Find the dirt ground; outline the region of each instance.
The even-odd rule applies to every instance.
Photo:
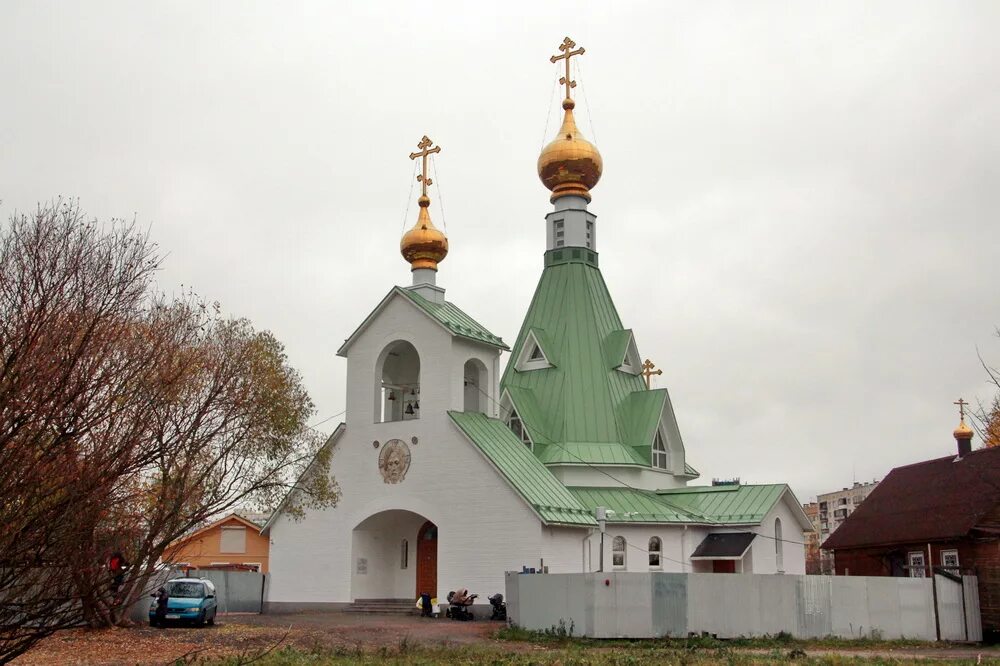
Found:
[[[343,649],[369,652],[384,648],[395,649],[404,644],[432,647],[456,647],[466,645],[502,645],[506,652],[545,651],[544,647],[523,642],[501,642],[493,637],[502,624],[487,621],[457,622],[444,619],[426,619],[415,616],[366,615],[318,612],[281,615],[221,615],[215,627],[175,627],[159,629],[142,626],[124,629],[64,632],[51,637],[14,662],[18,666],[77,664],[168,664],[179,658],[194,661],[202,658],[232,655],[256,655],[276,645],[289,645],[305,649]],[[977,646],[950,646],[939,648],[916,648],[845,650],[806,650],[810,655],[881,656],[903,660],[968,659],[971,663],[1000,657],[1000,649]]]
[[[404,640],[411,644],[444,647],[488,642],[502,624],[488,621],[456,622],[444,619],[428,619],[412,616],[370,615],[339,613],[300,613],[284,615],[239,615],[219,616],[215,625],[200,628],[179,626],[163,629],[146,626],[93,631],[81,630],[62,632],[46,640],[12,663],[20,666],[78,664],[167,664],[180,657],[193,658],[243,654],[252,655],[277,644],[304,648],[357,649],[367,651],[383,647],[397,648]]]

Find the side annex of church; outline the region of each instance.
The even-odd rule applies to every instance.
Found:
[[[812,527],[787,484],[688,486],[699,474],[689,463],[667,389],[649,389],[634,334],[622,324],[599,267],[596,216],[587,208],[604,166],[599,152],[576,128],[569,63],[584,51],[567,38],[551,61],[566,63],[564,117],[559,133],[538,158],[538,172],[551,194],[542,275],[512,348],[447,299],[436,278],[438,265],[448,253],[448,239],[430,220],[427,159],[441,150],[425,136],[410,157],[422,161],[418,220],[401,241],[401,253],[411,265],[412,285],[392,288],[337,351],[348,361],[346,419],[330,437],[331,469],[343,494],[336,508],[308,511],[301,521],[276,510],[262,531],[272,541],[268,605],[271,610],[341,607],[366,600],[412,600],[424,592],[444,600],[448,591],[463,586],[484,596],[504,589],[504,572],[527,568],[554,573],[641,571],[802,574],[806,570],[802,532]],[[501,378],[501,353],[511,353]]]

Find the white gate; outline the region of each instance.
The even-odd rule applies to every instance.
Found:
[[[939,570],[934,577],[938,626],[941,640],[978,642],[982,640],[981,618],[979,612],[978,581],[976,576],[968,575],[960,576]]]

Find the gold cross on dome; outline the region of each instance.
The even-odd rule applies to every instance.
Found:
[[[432,154],[441,152],[441,146],[430,147],[434,142],[424,135],[421,140],[417,145],[421,152],[411,153],[409,156],[411,160],[418,158],[422,158],[422,173],[417,176],[417,181],[422,183],[422,196],[427,196],[427,186],[434,183],[427,175],[427,170],[428,156]]]
[[[652,375],[662,375],[662,369],[653,370],[656,366],[647,358],[642,365],[642,371],[641,373],[645,378],[647,389],[651,387],[650,383]]]
[[[961,398],[959,400],[954,402],[953,404],[958,405],[960,409],[960,418],[963,423],[964,421],[964,408],[968,403]]]
[[[571,99],[570,90],[576,87],[576,82],[570,79],[570,60],[572,56],[581,55],[585,53],[585,49],[582,47],[576,50],[572,50],[577,44],[567,36],[558,49],[564,53],[561,55],[555,55],[550,57],[550,62],[555,63],[561,60],[565,59],[565,76],[559,79],[559,83],[565,85],[566,89],[566,99]]]

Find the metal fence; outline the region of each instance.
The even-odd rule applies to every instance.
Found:
[[[191,577],[209,579],[215,586],[219,614],[240,612],[261,613],[266,574],[249,571],[209,570],[192,570]],[[151,601],[147,595],[143,595],[131,608],[128,615],[133,621],[140,622],[147,620]],[[153,577],[147,586],[151,590],[155,590],[168,580],[185,576],[182,570],[165,569]]]
[[[685,636],[704,632],[724,638],[771,635],[783,632],[802,638],[831,636],[860,638],[864,637],[938,639],[953,640],[980,640],[978,617],[978,595],[971,599],[968,590],[976,590],[976,577],[966,575],[961,581],[882,577],[647,573],[604,573],[535,575],[510,572],[505,580],[510,621],[526,629],[543,630],[561,626],[574,634],[599,638]]]

